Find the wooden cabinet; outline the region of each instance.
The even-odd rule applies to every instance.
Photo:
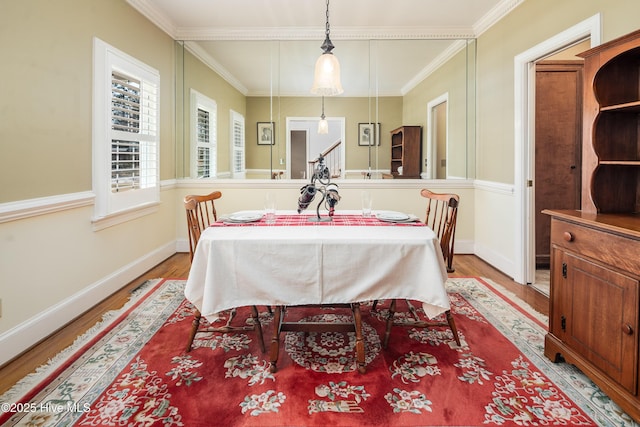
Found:
[[[564,360],[577,366],[629,415],[640,422],[640,301],[640,30],[580,54],[585,60],[582,159],[582,191],[581,210],[543,211],[551,216],[551,278],[549,332],[545,339],[545,355],[555,361]]]
[[[569,211],[555,213],[552,219],[551,231],[552,249],[552,286],[550,304],[549,334],[546,341],[545,354],[553,360],[562,354],[568,362],[576,364],[587,373],[591,370],[597,371],[616,387],[633,396],[637,396],[638,384],[638,343],[640,272],[640,231],[637,236],[612,233],[591,220],[588,214]],[[617,258],[627,257],[627,263],[618,263]]]
[[[420,178],[421,163],[422,130],[421,126],[403,126],[391,131],[391,160],[390,171],[393,178],[399,178],[416,179]],[[399,170],[403,171],[400,174]]]
[[[582,210],[589,212],[624,213],[640,213],[640,30],[587,51],[579,55],[585,59],[584,75],[585,79],[583,129],[583,165]]]

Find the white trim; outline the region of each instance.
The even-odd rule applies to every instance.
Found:
[[[160,75],[158,71],[135,58],[94,36],[93,41],[93,77],[92,150],[92,184],[95,195],[94,218],[120,217],[126,220],[126,216],[120,215],[121,211],[127,212],[159,202],[160,182],[160,130],[158,125],[160,110]],[[152,144],[154,149],[152,164],[155,175],[151,181],[153,185],[130,191],[116,193],[112,192],[111,185],[112,139],[114,132],[111,124],[112,72],[115,68],[140,80],[141,87],[144,88],[147,84],[155,89],[156,113],[154,125],[158,126],[154,131],[136,134],[137,138]],[[143,163],[141,150],[141,164]],[[143,95],[147,89],[142,90]],[[141,167],[141,173],[145,168]]]
[[[457,40],[435,58],[423,69],[404,86],[401,89],[401,95],[404,96],[416,87],[430,75],[454,57],[458,53],[465,49],[468,45],[468,40]]]
[[[177,28],[174,40],[212,40],[216,41],[253,40],[321,40],[325,28],[321,27],[312,28],[304,27],[281,27],[265,28],[247,27],[243,28],[237,27],[223,29],[215,28]],[[375,28],[347,27],[335,28],[331,27],[331,35],[334,40],[401,40],[410,39],[414,40],[445,39],[467,39],[476,37],[472,28],[456,27],[439,29],[430,27],[391,27]]]
[[[189,127],[190,143],[190,174],[192,178],[197,178],[197,163],[198,149],[201,145],[198,140],[198,109],[202,108],[205,111],[209,113],[209,129],[210,133],[209,146],[209,169],[211,178],[217,178],[218,161],[217,157],[218,137],[218,120],[217,105],[216,101],[210,98],[191,87],[190,92],[190,123]]]
[[[230,131],[229,140],[230,148],[229,146],[230,160],[229,171],[233,179],[246,179],[246,137],[244,129],[245,129],[245,117],[240,113],[230,108],[229,121],[229,127]],[[242,156],[242,165],[241,170],[236,170],[235,160],[237,152],[240,152]],[[236,147],[235,142],[237,136],[242,143],[242,147]],[[240,135],[236,135],[236,123],[240,123]]]
[[[478,37],[502,19],[513,10],[526,0],[503,0],[495,6],[486,14],[473,25],[475,37]]]
[[[123,284],[129,283],[166,259],[176,252],[176,241],[171,241],[96,282],[88,285],[75,294],[41,312],[0,335],[0,365],[4,364],[27,350],[36,343],[50,335],[110,295],[122,288]]]
[[[286,163],[287,167],[286,172],[289,178],[291,174],[291,122],[312,122],[316,123],[321,119],[318,117],[286,117],[286,125],[285,129],[286,137]],[[345,177],[346,161],[346,132],[345,117],[325,117],[328,122],[336,121],[340,122],[341,128],[341,132],[340,137],[342,141],[340,145],[341,155],[340,163],[341,177]],[[306,145],[307,151],[309,148],[309,139],[307,139]],[[313,127],[317,130],[317,125]],[[307,157],[309,158],[309,153],[307,153]],[[311,177],[307,177],[307,181]]]
[[[492,248],[479,244],[475,241],[473,251],[471,253],[483,260],[509,277],[513,277],[514,267],[514,261],[503,254],[492,249]],[[456,241],[456,247],[458,244],[457,239]]]
[[[243,95],[248,97],[248,89],[220,63],[216,60],[204,49],[197,43],[193,41],[184,41],[184,48],[221,77]]]
[[[532,259],[531,252],[536,250],[532,248],[531,227],[531,217],[533,208],[530,195],[524,193],[533,193],[527,190],[526,184],[527,180],[532,179],[530,146],[532,148],[533,130],[529,125],[534,99],[532,86],[534,82],[534,71],[533,62],[580,40],[591,37],[591,46],[596,46],[600,44],[601,36],[601,17],[599,13],[589,18],[537,45],[516,56],[514,60],[514,118],[515,138],[514,157],[515,209],[517,215],[515,223],[514,274],[514,280],[518,283],[525,283],[533,281],[531,277],[536,272],[531,269]]]
[[[94,204],[95,196],[93,192],[87,191],[85,192],[72,193],[10,202],[0,204],[0,223],[14,221],[36,216],[43,215],[86,206],[90,206]]]
[[[127,0],[128,4],[176,40],[320,40],[324,31],[324,27],[310,28],[293,27],[285,28],[226,28],[222,29],[206,27],[202,28],[178,27],[172,17],[167,16],[152,0]],[[465,39],[477,37],[498,22],[525,0],[502,0],[486,14],[470,27],[431,28],[419,27],[352,27],[332,28],[331,33],[335,40],[412,39]]]
[[[478,243],[474,239],[473,248],[469,253],[474,254],[507,275],[513,278],[514,265],[514,261],[503,253],[495,251],[493,248]],[[506,196],[513,196],[514,192],[514,185],[490,181],[474,180],[474,189],[480,191],[497,195]],[[458,246],[458,240],[456,240],[456,246]],[[477,209],[474,205],[474,210]],[[446,182],[450,182],[448,179]],[[476,193],[475,197],[478,197]]]
[[[158,201],[146,204],[137,206],[131,209],[122,210],[102,217],[96,217],[92,218],[93,231],[99,231],[110,227],[116,225],[157,212],[160,204]]]
[[[480,180],[473,181],[474,185],[474,189],[488,191],[496,194],[511,195],[514,193],[514,186],[510,184],[507,184],[496,182]],[[450,182],[448,179],[446,182]]]
[[[427,128],[427,145],[426,156],[427,160],[426,169],[426,177],[435,179],[434,166],[433,168],[434,163],[437,159],[437,144],[434,144],[433,139],[434,128],[433,123],[433,112],[434,108],[446,102],[446,113],[445,134],[446,146],[448,151],[449,123],[449,102],[448,104],[449,97],[447,92],[435,98],[427,103],[427,122],[426,120]],[[448,163],[447,161],[446,174],[448,178]],[[447,151],[446,157],[448,160],[448,153]],[[423,163],[423,158],[419,160]]]
[[[67,210],[93,205],[95,201],[95,193],[88,191],[83,192],[70,193],[10,202],[0,204],[0,223],[15,221],[37,216],[50,214]],[[177,181],[176,179],[161,181],[161,192],[176,188]]]
[[[176,40],[320,40],[324,31],[323,27],[311,28],[292,27],[288,28],[230,28],[223,29],[178,27],[172,18],[168,16],[151,0],[127,0],[127,3],[153,23]],[[526,0],[502,0],[487,13],[470,27],[437,28],[411,27],[369,27],[365,28],[355,27],[332,28],[331,33],[335,40],[359,40],[420,39],[465,39],[478,37]]]
[[[157,9],[153,3],[147,0],[126,0],[129,4],[150,21],[172,37],[177,33],[177,29],[172,20]]]

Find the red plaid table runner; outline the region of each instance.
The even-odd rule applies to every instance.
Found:
[[[219,220],[211,226],[308,226],[312,225],[323,226],[425,226],[421,221],[395,223],[382,221],[374,217],[366,218],[360,215],[348,215],[340,214],[334,215],[332,221],[315,222],[309,221],[309,217],[314,217],[315,215],[302,214],[296,215],[283,214],[281,215],[276,215],[276,221],[273,223],[267,223],[264,217],[258,221],[244,223],[226,222]]]

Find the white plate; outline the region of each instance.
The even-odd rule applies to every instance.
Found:
[[[376,212],[375,215],[379,220],[389,222],[400,222],[407,221],[410,219],[409,215],[400,212],[386,211]]]
[[[227,219],[230,222],[238,222],[242,223],[259,221],[263,216],[262,212],[252,211],[243,211],[241,212],[237,212],[230,215]]]

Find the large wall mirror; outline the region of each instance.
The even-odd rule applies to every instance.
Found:
[[[464,179],[474,177],[475,129],[475,41],[463,39],[383,40],[335,40],[334,53],[341,63],[343,94],[325,98],[310,94],[315,61],[321,52],[319,40],[220,40],[176,42],[177,76],[176,87],[177,177],[211,179],[233,178],[238,179],[305,179],[308,175],[301,165],[310,164],[321,153],[331,156],[331,170],[335,177],[344,179],[383,178],[390,171],[391,153],[391,131],[406,124],[422,126],[421,177],[428,179]],[[318,122],[323,112],[329,123],[329,133],[318,134]]]

